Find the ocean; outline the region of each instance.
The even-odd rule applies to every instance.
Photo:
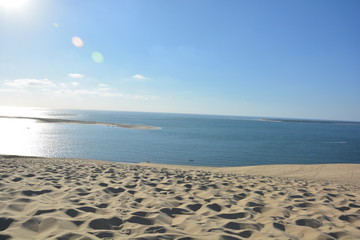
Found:
[[[105,160],[120,162],[134,163],[147,161],[155,163],[222,167],[223,166],[240,166],[278,164],[311,164],[334,163],[360,163],[360,124],[316,121],[312,122],[302,121],[263,121],[258,117],[246,117],[157,113],[124,112],[112,111],[64,110],[40,109],[15,109],[8,108],[0,110],[0,116],[33,117],[70,119],[75,120],[146,125],[162,127],[158,130],[142,130],[93,125],[54,123],[45,123],[30,119],[0,118],[0,154],[69,158],[81,158]]]

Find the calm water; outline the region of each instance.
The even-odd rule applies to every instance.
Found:
[[[256,118],[221,116],[145,113],[100,111],[87,111],[32,109],[11,111],[8,109],[0,111],[0,115],[57,118],[146,125],[159,126],[162,130],[139,130],[90,125],[68,124],[40,123],[33,120],[7,119],[0,119],[0,154],[10,154],[52,157],[85,158],[125,162],[140,162],[147,161],[159,163],[216,166],[237,166],[271,164],[360,163],[360,125],[352,124],[307,123],[295,122],[272,122],[260,121]]]

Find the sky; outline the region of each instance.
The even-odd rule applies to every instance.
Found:
[[[42,0],[0,0],[0,106],[19,106],[70,109],[83,109],[210,114],[360,121],[360,0],[319,0],[315,1],[261,0],[248,1],[237,0]]]

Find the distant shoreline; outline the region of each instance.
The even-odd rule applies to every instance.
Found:
[[[160,127],[131,124],[114,123],[110,123],[91,121],[72,120],[66,119],[56,119],[48,118],[30,117],[0,116],[0,118],[20,119],[24,119],[35,120],[40,122],[49,123],[56,123],[77,124],[98,125],[110,126],[113,127],[125,128],[143,130],[157,130],[161,129]]]
[[[343,121],[325,120],[315,120],[297,119],[286,119],[276,118],[272,119],[266,118],[261,118],[263,119],[258,119],[259,121],[276,122],[290,122],[307,123],[320,123],[337,124],[360,124],[360,122],[352,121]]]

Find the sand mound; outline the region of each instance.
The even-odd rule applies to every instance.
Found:
[[[180,239],[184,240],[199,239],[360,239],[360,192],[356,187],[339,185],[333,183],[287,178],[243,175],[210,171],[175,169],[160,167],[132,165],[98,161],[85,160],[30,158],[13,158],[0,158],[0,239]]]

